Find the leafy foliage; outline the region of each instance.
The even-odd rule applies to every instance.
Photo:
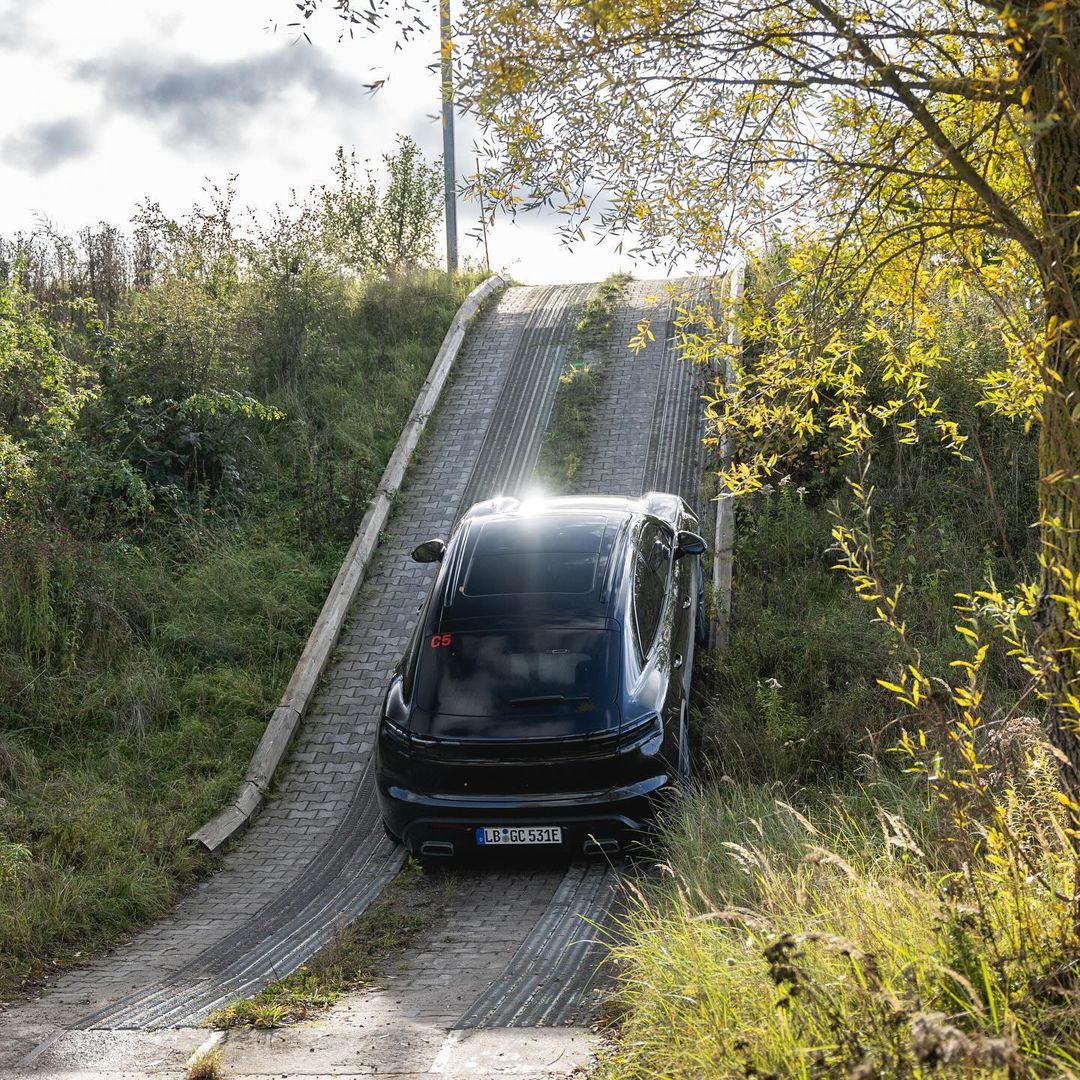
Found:
[[[913,441],[889,422],[856,454],[824,428],[776,460],[787,477],[766,482],[739,501],[731,637],[693,717],[706,751],[702,785],[673,810],[663,837],[664,875],[634,900],[613,953],[620,975],[615,1002],[621,1034],[599,1071],[601,1076],[1063,1076],[1080,1067],[1080,1035],[1072,1005],[1076,956],[1073,809],[1057,787],[1058,756],[1034,714],[1038,654],[1029,647],[1023,612],[1007,599],[1037,564],[1040,548],[1034,531],[1037,440],[1014,420],[979,409],[986,372],[1000,368],[1004,352],[977,297],[951,309],[952,330],[941,334],[942,362],[928,371],[921,391],[951,414],[967,416],[965,453],[940,441],[924,418]],[[750,339],[743,368],[748,387],[771,360],[765,334]],[[781,291],[766,267],[754,277],[752,303],[776,303]],[[864,395],[871,403],[891,392],[868,361]],[[742,432],[748,461],[772,432]],[[1035,591],[1020,584],[1017,603]]]
[[[242,229],[228,188],[175,221],[151,203],[141,209],[134,238],[101,228],[69,242],[50,232],[3,247],[14,251],[0,285],[0,985],[9,992],[38,976],[51,960],[75,957],[165,909],[180,888],[207,868],[184,838],[225,801],[291,671],[320,604],[454,312],[474,281],[420,270],[364,280],[342,267],[314,200],[296,203]],[[96,289],[85,302],[73,294],[92,279]],[[93,276],[80,260],[95,258]]]
[[[425,163],[416,144],[409,136],[399,136],[397,152],[382,156],[388,181],[382,193],[370,169],[362,181],[358,176],[356,159],[339,149],[334,171],[336,187],[323,189],[323,211],[329,235],[344,264],[361,273],[398,273],[406,269],[432,265],[434,257],[434,232],[442,212],[443,181],[440,167]]]

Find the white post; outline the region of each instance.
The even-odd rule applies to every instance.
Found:
[[[725,484],[721,484],[718,494],[713,557],[713,612],[711,650],[718,651],[727,646],[731,611],[731,588],[735,534],[733,499]],[[741,346],[741,336],[733,314],[735,306],[741,297],[743,284],[744,265],[741,261],[728,273],[727,343],[736,348]],[[733,439],[725,433],[721,438],[719,450],[721,468],[725,467],[730,461],[734,451]],[[725,356],[723,373],[724,385],[729,386],[734,382],[734,371],[731,356]]]

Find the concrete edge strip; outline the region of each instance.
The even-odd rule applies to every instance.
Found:
[[[452,321],[356,535],[326,599],[278,707],[273,712],[231,804],[187,838],[215,853],[248,825],[263,804],[272,781],[316,689],[374,552],[418,441],[436,405],[462,345],[466,329],[484,301],[507,284],[499,275],[493,275],[476,287],[463,302]]]
[[[731,611],[732,565],[734,549],[734,510],[732,497],[725,484],[716,498],[717,507],[714,538],[713,569],[713,611],[711,641],[712,651],[723,650],[727,645]],[[740,259],[729,273],[729,301],[731,305],[728,330],[728,344],[741,349],[741,338],[734,310],[742,295],[745,263]],[[726,434],[721,437],[720,450],[721,465],[725,466],[730,462],[735,450],[733,439]],[[730,357],[725,362],[724,378],[727,385],[732,382],[734,373]]]

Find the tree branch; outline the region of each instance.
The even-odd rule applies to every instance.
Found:
[[[947,136],[931,112],[889,64],[882,60],[868,43],[851,27],[843,16],[824,0],[806,0],[841,36],[847,39],[864,61],[893,92],[953,168],[960,180],[968,185],[985,204],[992,214],[1041,268],[1044,260],[1044,251],[1036,236],[996,189],[983,177]]]

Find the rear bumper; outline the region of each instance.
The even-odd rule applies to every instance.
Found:
[[[603,791],[525,795],[461,795],[417,793],[394,785],[378,784],[378,796],[383,819],[390,831],[414,854],[460,856],[473,854],[488,855],[493,848],[478,844],[475,831],[481,827],[520,826],[561,826],[563,833],[563,845],[541,845],[516,850],[573,854],[623,851],[648,832],[655,817],[657,800],[674,782],[666,773],[628,785]]]

